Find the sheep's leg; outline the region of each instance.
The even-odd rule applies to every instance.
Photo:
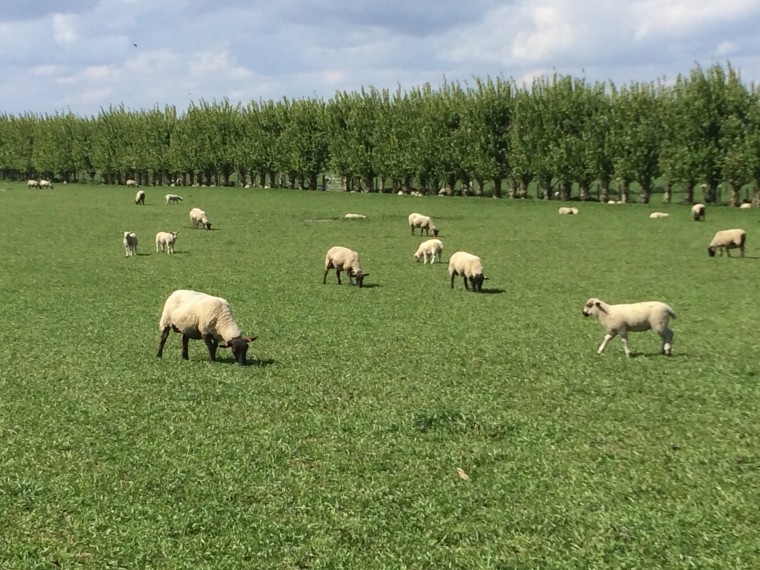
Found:
[[[630,349],[628,345],[628,338],[627,331],[621,331],[620,333],[621,341],[623,345],[626,357],[630,357],[631,355]]]
[[[209,361],[213,362],[216,361],[216,354],[218,346],[218,341],[213,336],[209,335],[204,335],[203,339],[206,344],[209,351]]]
[[[171,331],[171,326],[165,327],[162,333],[159,344],[156,357],[162,358],[163,349],[166,341]]]
[[[666,328],[660,333],[662,340],[661,353],[668,356],[672,356],[672,350],[673,332],[670,328]]]
[[[184,334],[182,336],[182,358],[186,360],[189,360],[189,352],[188,348],[189,340],[190,337]]]
[[[324,272],[323,281],[323,285],[326,284],[326,281],[329,270],[329,268],[326,268]]]
[[[341,285],[342,284],[340,276],[341,271],[336,267],[335,271],[336,269],[337,284]]]
[[[611,331],[604,337],[603,341],[599,347],[597,351],[597,354],[602,354],[610,340],[611,340],[617,335],[617,331]]]
[[[468,279],[466,275],[463,275],[464,284],[466,289],[469,290],[470,290],[468,283]]]
[[[410,225],[411,231],[411,235],[414,236],[415,234],[414,229],[415,231],[415,229],[414,225]]]

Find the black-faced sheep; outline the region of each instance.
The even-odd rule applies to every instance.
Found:
[[[411,230],[412,235],[415,235],[415,228],[420,228],[420,237],[424,228],[424,230],[429,237],[431,230],[436,238],[439,232],[438,228],[435,225],[430,217],[417,213],[413,213],[408,216],[408,220]]]
[[[142,190],[140,190],[136,193],[135,198],[135,204],[140,205],[144,205],[145,203],[145,192]]]
[[[212,225],[208,218],[206,212],[198,208],[193,208],[190,212],[190,216],[192,227],[195,228],[202,227],[210,231]]]
[[[701,203],[697,203],[692,206],[691,210],[691,214],[694,221],[705,221],[706,210],[705,205]]]
[[[209,361],[215,361],[218,347],[231,348],[234,359],[240,365],[248,364],[246,358],[249,343],[257,337],[243,337],[240,330],[233,317],[229,303],[225,299],[200,292],[187,290],[176,290],[166,300],[160,320],[159,327],[161,335],[156,357],[161,358],[166,340],[172,330],[182,335],[182,359],[189,359],[188,344],[190,339],[203,339],[209,351]]]
[[[661,353],[667,355],[671,355],[672,351],[673,332],[668,326],[670,317],[676,318],[676,314],[672,308],[663,302],[655,301],[610,305],[596,298],[590,298],[583,307],[582,314],[586,317],[594,315],[607,331],[603,341],[596,352],[600,354],[604,351],[609,341],[619,334],[620,336],[626,356],[630,358],[630,350],[628,346],[628,332],[640,332],[652,329],[659,334],[662,340]]]
[[[123,244],[125,248],[125,256],[132,256],[136,255],[138,240],[136,235],[134,232],[124,231],[123,234]]]
[[[326,284],[327,275],[330,269],[335,269],[338,284],[341,284],[340,272],[345,270],[349,277],[349,283],[352,285],[356,284],[359,287],[363,287],[363,280],[370,273],[364,273],[361,266],[358,253],[342,246],[334,246],[327,251],[324,264],[323,284]]]
[[[746,238],[746,231],[742,229],[719,230],[714,236],[707,249],[709,256],[714,258],[716,250],[720,250],[720,256],[723,256],[724,250],[728,256],[731,257],[730,250],[736,248],[740,249],[740,256],[744,258]]]
[[[451,287],[453,290],[455,277],[460,274],[463,277],[465,288],[469,290],[468,280],[472,287],[472,292],[481,292],[483,282],[486,278],[483,273],[483,266],[480,258],[467,252],[460,251],[453,254],[450,259],[448,271],[450,276]]]

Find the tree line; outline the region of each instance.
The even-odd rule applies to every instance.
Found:
[[[538,197],[590,199],[593,185],[604,201],[613,191],[627,202],[634,182],[639,187],[640,199],[648,203],[657,182],[667,203],[678,186],[686,202],[693,202],[696,187],[702,185],[706,202],[716,202],[720,183],[730,188],[730,204],[738,205],[743,187],[760,188],[760,91],[741,81],[740,73],[729,64],[696,67],[670,84],[663,81],[617,85],[557,74],[537,78],[528,86],[502,77],[474,78],[471,83],[448,83],[434,89],[428,83],[404,92],[364,88],[357,92],[338,92],[327,101],[318,98],[232,103],[228,100],[192,103],[181,115],[174,106],[137,111],[114,105],[86,118],[72,113],[0,115],[0,176],[17,180],[42,176],[72,182],[89,179],[115,185],[130,177],[142,184],[195,184],[216,185],[247,184],[318,189],[319,176],[329,171],[341,180],[345,190],[448,192],[463,188],[500,197],[524,197],[533,186]]]

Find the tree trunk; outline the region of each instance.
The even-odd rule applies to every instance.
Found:
[[[589,196],[589,182],[586,180],[581,180],[579,183],[579,197],[580,201],[584,202],[588,200]]]
[[[630,195],[630,184],[628,180],[621,180],[620,186],[619,201],[623,203],[628,203]]]
[[[755,192],[754,198],[752,203],[754,208],[760,208],[760,189]]]
[[[641,199],[644,204],[649,204],[651,195],[651,184],[649,181],[641,182]]]
[[[508,198],[513,199],[517,196],[517,188],[518,187],[517,180],[513,177],[509,177],[508,182]]]
[[[492,197],[495,198],[502,198],[502,180],[501,178],[497,178],[495,179],[494,180],[494,185],[492,193]]]
[[[572,184],[567,181],[562,181],[560,184],[559,199],[563,201],[568,201],[571,197]]]
[[[694,185],[692,181],[687,181],[684,188],[684,196],[683,201],[687,204],[694,204]]]
[[[706,203],[715,203],[717,200],[717,189],[715,185],[711,183],[706,185],[704,192],[705,192],[704,199]]]
[[[731,183],[730,188],[731,193],[730,196],[730,207],[739,207],[741,200],[741,185],[736,183]]]

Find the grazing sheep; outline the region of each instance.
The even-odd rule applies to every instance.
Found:
[[[441,255],[444,245],[440,239],[431,239],[421,243],[413,257],[418,263],[421,258],[424,259],[424,264],[427,264],[428,256],[430,256],[430,263],[433,264],[437,257],[439,264],[441,261]]]
[[[483,266],[480,258],[467,252],[459,251],[451,256],[448,269],[451,283],[451,287],[453,290],[455,277],[460,274],[463,277],[465,288],[469,290],[468,279],[472,287],[472,292],[481,292],[483,282],[486,278],[483,274]]]
[[[363,273],[360,262],[358,253],[342,246],[334,246],[328,250],[325,258],[324,269],[323,284],[326,284],[327,275],[331,268],[335,268],[338,285],[342,284],[340,276],[341,271],[345,270],[349,277],[349,283],[354,286],[354,279],[356,285],[363,288],[363,279],[370,273]]]
[[[557,212],[561,215],[578,215],[579,213],[579,209],[574,207],[560,207]]]
[[[171,203],[179,204],[179,202],[183,200],[182,196],[174,194],[166,194],[165,197],[165,202],[167,205]]]
[[[123,234],[123,244],[125,248],[125,256],[132,256],[136,255],[138,240],[136,235],[134,232],[124,231]]]
[[[408,220],[411,230],[412,235],[415,235],[415,228],[420,228],[420,237],[422,233],[423,228],[429,237],[431,230],[436,238],[439,232],[437,228],[430,217],[417,213],[413,213],[409,215]]]
[[[131,187],[138,187],[139,185],[135,180],[131,179],[127,179],[125,182],[126,186]]]
[[[344,215],[344,219],[366,219],[366,215],[359,214],[353,213],[347,213]]]
[[[160,320],[159,327],[161,335],[156,357],[161,358],[165,343],[171,330],[182,334],[182,359],[189,360],[188,347],[189,339],[203,339],[209,351],[209,361],[215,361],[217,348],[231,348],[236,362],[241,365],[247,364],[246,357],[248,346],[256,337],[243,337],[240,330],[233,317],[229,303],[225,299],[200,292],[187,290],[176,290],[166,300]]]
[[[750,202],[744,202],[738,207],[741,209],[748,209],[752,208],[752,203]]]
[[[39,184],[39,188],[44,188],[53,189],[54,187],[53,183],[49,180],[45,179],[41,179],[38,184]]]
[[[198,208],[194,208],[190,211],[190,215],[191,223],[193,228],[202,227],[210,231],[212,225],[209,220],[206,213],[202,210]]]
[[[720,250],[720,256],[723,256],[724,250],[730,258],[730,249],[739,248],[741,257],[744,257],[746,238],[746,231],[742,229],[719,230],[714,236],[707,249],[710,257],[715,257],[716,250]]]
[[[650,219],[664,219],[670,216],[668,215],[670,214],[663,212],[652,212],[649,216]]]
[[[144,205],[145,203],[145,192],[142,190],[140,190],[136,193],[135,198],[135,204],[140,205]]]
[[[168,254],[174,254],[174,245],[176,241],[178,233],[176,230],[172,232],[158,232],[155,237],[156,252],[160,253],[164,251]]]
[[[27,181],[27,186],[29,189],[34,188],[40,188],[40,181],[31,179]]]
[[[691,211],[692,217],[694,221],[705,221],[706,210],[705,205],[701,203],[697,203],[692,206]]]
[[[628,332],[640,332],[652,329],[659,334],[662,340],[661,353],[670,356],[672,352],[673,331],[668,327],[669,317],[676,318],[676,314],[672,308],[663,302],[655,301],[610,305],[596,298],[590,298],[584,306],[582,312],[585,317],[594,315],[608,331],[597,351],[600,355],[605,349],[610,340],[619,334],[623,345],[626,357],[630,357],[630,350],[628,344]]]

